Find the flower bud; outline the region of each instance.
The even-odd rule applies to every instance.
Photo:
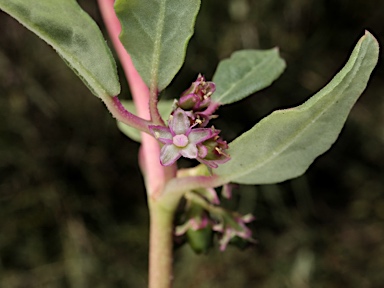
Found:
[[[186,233],[187,239],[190,246],[194,251],[195,253],[199,254],[208,252],[209,248],[211,248],[213,244],[213,234],[212,227],[210,226],[206,226],[206,227],[196,230],[192,229],[188,229]]]
[[[186,235],[187,240],[192,249],[198,254],[202,253],[206,253],[211,246],[212,246],[213,240],[212,222],[207,213],[201,206],[191,202],[188,202],[185,216],[187,220],[182,225],[176,226],[175,233],[176,236]]]
[[[230,160],[230,156],[226,153],[226,149],[228,149],[228,145],[226,141],[224,141],[217,136],[218,132],[216,132],[214,137],[205,141],[197,147],[199,151],[202,151],[196,159],[202,163],[203,163],[212,168],[217,168],[219,164],[224,163]],[[204,148],[200,147],[200,146],[204,146]],[[205,156],[199,156],[203,154]],[[206,153],[201,153],[204,151]]]
[[[202,111],[210,105],[211,101],[210,96],[215,92],[216,88],[215,84],[212,82],[206,82],[204,76],[199,74],[196,81],[192,83],[192,85],[182,94],[178,103],[179,107],[185,110]]]
[[[189,94],[182,96],[177,103],[178,106],[184,110],[193,110],[193,108],[197,105],[199,105],[200,101],[199,97],[195,94]]]

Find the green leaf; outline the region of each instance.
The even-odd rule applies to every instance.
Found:
[[[303,104],[295,108],[276,111],[263,119],[251,129],[230,143],[229,153],[232,159],[228,162],[222,165],[215,171],[223,180],[246,184],[263,184],[281,182],[302,175],[313,161],[317,157],[329,149],[336,140],[353,105],[365,89],[371,73],[377,63],[379,49],[377,40],[367,31],[357,44],[344,68],[335,76],[329,84]]]
[[[82,80],[97,97],[115,96],[120,93],[120,86],[117,74],[116,65],[109,49],[105,42],[101,32],[96,24],[81,8],[75,0],[38,0],[34,1],[30,0],[0,0],[0,8],[16,19],[27,28],[36,34],[53,47],[64,60],[67,64]]]
[[[150,87],[156,87],[160,91],[167,87],[181,67],[184,61],[188,41],[193,34],[194,23],[200,6],[200,0],[190,0],[186,1],[174,0],[117,0],[115,3],[115,10],[122,26],[122,31],[120,39],[126,49],[129,53],[136,68],[146,84]]]
[[[117,121],[117,125],[120,131],[123,133],[131,139],[137,142],[141,142],[141,132],[138,130],[121,122]],[[168,119],[168,118],[171,113],[173,109],[174,100],[162,100],[158,102],[158,106],[159,112],[163,119]],[[134,114],[136,114],[136,109],[134,104],[133,101],[121,101],[121,102],[126,109],[130,112]]]
[[[231,57],[220,62],[214,75],[212,80],[216,85],[216,91],[212,96],[212,100],[223,105],[232,103],[240,100],[250,95],[267,87],[282,74],[286,66],[285,61],[279,56],[279,52],[277,48],[267,50],[245,50],[234,52]]]

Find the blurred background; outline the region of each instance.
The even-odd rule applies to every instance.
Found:
[[[33,287],[145,287],[147,282],[148,218],[144,186],[137,163],[138,145],[119,132],[114,121],[99,99],[93,96],[50,47],[7,15],[0,12],[0,241],[0,288]],[[253,213],[257,219],[250,225],[259,244],[241,250],[231,245],[223,254],[216,245],[207,255],[195,255],[187,245],[177,248],[175,255],[175,287],[351,287],[384,287],[384,70],[381,58],[366,91],[353,109],[339,139],[330,151],[317,159],[304,176],[277,185],[241,186],[232,205],[243,213]],[[185,65],[162,97],[177,98],[201,72],[210,80],[219,61],[238,49],[251,48],[265,49],[278,46],[288,66],[284,74],[270,87],[243,101],[220,109],[220,118],[214,122],[228,140],[232,140],[274,110],[298,105],[322,88],[344,64],[357,41],[368,28],[384,46],[384,2],[379,0],[322,0],[223,0],[219,1],[203,1],[196,25],[196,33],[190,42]],[[96,4],[92,1],[78,1],[105,32]],[[130,98],[126,81],[121,77],[123,90],[120,98]]]

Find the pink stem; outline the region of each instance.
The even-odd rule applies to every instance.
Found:
[[[138,73],[133,64],[131,58],[120,41],[119,36],[121,30],[121,26],[114,10],[114,0],[98,0],[99,7],[109,34],[122,65],[128,81],[136,108],[138,116],[144,119],[151,120],[149,105],[150,97],[150,93],[148,88]],[[160,164],[160,147],[156,139],[150,135],[142,132],[142,143],[139,160],[145,179],[148,195],[154,198],[161,196],[165,183],[170,179],[175,177],[176,173],[176,165],[164,167]],[[159,125],[158,121],[154,121]]]
[[[133,114],[126,110],[119,100],[117,96],[113,96],[115,97],[106,97],[102,99],[107,107],[108,109],[117,120],[121,122],[137,129],[146,133],[150,133],[149,128],[148,130],[148,125],[152,123],[139,117]]]
[[[103,19],[111,39],[119,58],[122,65],[127,78],[135,105],[137,110],[137,114],[141,117],[145,119],[150,120],[149,108],[149,89],[141,78],[137,71],[133,65],[130,55],[126,51],[119,38],[119,35],[121,31],[121,26],[119,21],[116,16],[113,6],[114,4],[114,0],[98,0],[98,2]]]

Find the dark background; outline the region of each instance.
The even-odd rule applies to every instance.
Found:
[[[99,99],[93,96],[49,46],[4,13],[0,13],[1,36],[0,41],[0,287],[145,287],[147,275],[148,220],[145,191],[137,163],[138,144],[128,139],[118,131],[114,121]],[[243,251],[231,246],[222,254],[216,246],[208,255],[195,256],[187,246],[179,248],[175,255],[175,287],[384,287],[384,96],[384,71],[381,58],[366,91],[353,109],[340,138],[328,153],[318,158],[303,177],[275,185],[240,187],[234,206],[244,213],[251,212],[258,218],[251,226],[258,244]],[[163,97],[175,98],[186,89],[200,72],[211,78],[219,60],[227,57],[235,50],[247,48],[265,49],[278,46],[288,66],[283,76],[269,88],[236,104],[221,108],[220,117],[215,123],[229,141],[250,128],[260,119],[276,109],[297,106],[324,86],[344,64],[357,41],[367,28],[375,35],[380,43],[384,44],[384,1],[316,0],[224,0],[220,1],[203,1],[196,25],[196,32],[190,43],[186,63]],[[95,2],[82,0],[81,4],[105,32]],[[127,85],[122,78],[122,98],[129,98]]]

